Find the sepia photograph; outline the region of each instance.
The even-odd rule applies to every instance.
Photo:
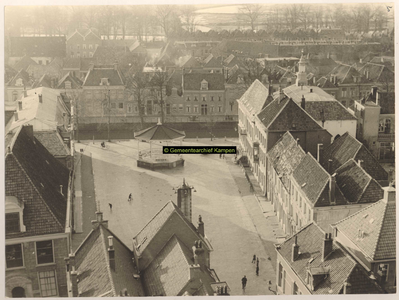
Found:
[[[314,295],[316,299],[327,295],[396,294],[395,74],[395,2],[344,3],[268,2],[245,1],[158,3],[152,2],[111,2],[7,3],[3,5],[4,157],[2,187],[4,250],[0,298],[238,296]]]

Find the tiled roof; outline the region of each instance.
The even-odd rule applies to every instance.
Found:
[[[360,72],[359,72],[352,66],[340,63],[327,75],[327,79],[331,75],[335,75],[337,79],[337,83],[342,84],[347,84],[354,83],[354,76],[355,76],[361,79],[360,80],[364,81],[364,78],[360,78],[361,76]]]
[[[66,69],[80,69],[81,65],[81,58],[65,58],[63,64],[63,68]]]
[[[220,73],[186,73],[182,76],[184,76],[184,90],[191,91],[191,90],[195,90],[200,91],[201,89],[201,82],[205,79],[208,83],[208,90],[225,90],[224,81],[224,75]]]
[[[123,77],[122,76],[120,72],[111,67],[94,67],[94,69],[89,71],[84,81],[83,86],[100,86],[101,80],[101,78],[108,78],[108,83],[109,81],[110,86],[120,86],[124,85]]]
[[[75,76],[74,76],[69,72],[68,72],[59,80],[57,84],[58,84],[57,88],[61,88],[65,81],[71,81],[73,84],[72,88],[76,87],[80,87],[83,84],[81,80]]]
[[[378,104],[381,108],[380,114],[395,114],[395,92],[385,92],[377,91],[378,95]],[[371,102],[373,102],[369,104],[375,104],[376,102],[376,98],[371,92],[362,102],[363,104],[363,101],[367,103]]]
[[[26,71],[29,66],[32,65],[37,65],[37,63],[32,59],[29,56],[25,55],[13,66],[14,68],[14,69],[18,71],[22,69]]]
[[[6,155],[5,161],[6,195],[16,196],[25,202],[24,217],[24,223],[26,227],[26,232],[12,234],[13,237],[40,235],[60,232],[64,232],[67,211],[67,202],[66,198],[68,193],[69,173],[68,169],[52,156],[40,142],[33,137],[33,140],[29,135],[27,127],[23,127],[15,134],[13,143],[11,143],[11,153]],[[40,197],[33,196],[37,193],[31,189],[30,182]],[[59,192],[62,184],[62,194]],[[29,198],[25,199],[27,193]],[[28,179],[21,178],[27,176]],[[23,172],[19,171],[21,167]]]
[[[394,72],[385,66],[380,64],[368,63],[367,63],[359,69],[359,73],[364,74],[362,75],[367,75],[367,71],[368,73],[368,78],[370,81],[377,82],[383,82],[390,81],[394,84]]]
[[[317,124],[315,120],[310,116],[291,99],[289,99],[284,95],[278,95],[276,99],[274,100],[261,111],[258,115],[258,117],[265,127],[271,130],[285,131],[316,130],[324,130],[321,126]],[[280,101],[279,98],[283,98]]]
[[[348,160],[348,161],[335,171],[337,173],[336,180],[337,184],[342,192],[346,198],[350,203],[371,203],[377,201],[382,198],[383,194],[383,190],[375,180],[363,169],[352,159]]]
[[[23,85],[27,87],[27,88],[31,86],[32,82],[28,73],[22,69],[20,70],[19,70],[17,74],[7,83],[7,86],[15,86],[17,79],[22,79],[22,81]]]
[[[238,101],[242,102],[249,112],[253,114],[257,114],[261,112],[261,111],[264,107],[266,100],[269,94],[268,90],[259,80],[255,80],[245,93],[242,96]]]
[[[10,57],[21,57],[25,55],[32,57],[65,57],[66,49],[66,41],[65,37],[10,37]]]
[[[324,101],[336,101],[334,97],[331,95],[327,93],[322,89],[316,86],[298,86],[294,84],[287,87],[283,89],[284,94],[288,97],[293,99],[295,102],[300,104],[302,100],[302,97],[304,97],[307,103],[315,101],[317,102]]]
[[[351,284],[353,293],[365,294],[370,293],[382,293],[381,287],[369,278],[365,270],[341,247],[337,243],[333,242],[333,251],[322,262],[322,249],[325,233],[316,225],[311,223],[296,234],[288,239],[277,248],[277,252],[283,257],[285,261],[302,281],[303,284],[306,285],[307,272],[308,268],[320,268],[329,269],[327,278],[323,280],[316,286],[314,291],[308,290],[313,294],[319,295],[326,294],[343,294],[343,285],[345,281]],[[294,262],[291,261],[292,249],[294,242],[296,236],[299,247],[299,255]]]
[[[204,67],[207,68],[213,68],[211,67],[218,68],[222,68],[222,66],[221,62],[219,58],[213,57],[213,55],[211,54],[209,55],[212,55],[211,60],[210,58],[207,62],[206,60],[205,63]]]
[[[190,68],[197,67],[201,67],[201,64],[197,61],[195,57],[191,56],[193,57],[189,57],[186,61],[182,63],[181,67],[184,68]]]
[[[359,160],[363,160],[362,164],[362,168],[372,177],[376,180],[387,180],[388,174],[366,147],[359,141],[353,137],[347,132],[338,138],[330,145],[325,148],[322,159],[322,164],[325,169],[332,174],[342,165],[352,158],[356,161]],[[328,160],[332,159],[331,170],[328,169]]]
[[[34,89],[40,87],[52,88],[52,84],[51,79],[47,74],[44,74],[41,78],[32,85],[32,89]]]
[[[362,252],[368,256],[370,260],[380,260],[396,258],[396,201],[387,202],[384,200],[380,200],[333,225],[357,246]],[[359,230],[364,232],[363,237],[359,237]]]
[[[78,248],[75,253],[75,262],[78,273],[78,290],[82,293],[80,297],[97,297],[106,294],[114,297],[118,296],[121,291],[126,289],[130,296],[144,296],[143,288],[140,280],[135,279],[133,275],[138,273],[137,269],[133,260],[134,257],[132,251],[125,246],[112,232],[102,225],[99,225],[96,229],[92,230],[83,242]],[[115,253],[115,270],[112,270],[109,265],[108,250],[108,237],[113,235],[113,245]]]
[[[111,65],[114,63],[119,61],[122,57],[128,53],[129,53],[129,49],[125,46],[124,47],[118,46],[98,46],[93,55],[93,61],[98,65]]]
[[[267,154],[269,159],[277,173],[282,176],[282,181],[286,188],[289,189],[289,182],[288,178],[306,155],[301,146],[297,144],[296,139],[287,131],[273,147]]]
[[[149,140],[172,140],[185,137],[185,135],[184,131],[179,131],[161,124],[160,125],[156,125],[138,132],[134,133],[135,138],[151,141]]]
[[[70,154],[70,152],[67,146],[63,141],[62,138],[57,131],[35,131],[34,134],[35,138],[40,141],[40,142],[54,157],[60,156],[62,157]]]
[[[312,155],[308,153],[301,161],[293,172],[293,177],[311,202],[315,204],[319,199],[322,193],[325,189],[329,182],[330,176],[318,162],[314,159]]]
[[[81,35],[83,37],[85,37],[89,35],[90,34],[94,34],[100,41],[101,39],[98,33],[98,30],[94,28],[90,28],[92,29],[76,30],[75,31],[70,33],[66,38],[67,41],[73,36],[76,34]]]
[[[325,77],[321,77],[316,83],[317,87],[319,87],[324,89],[329,88],[327,89],[333,88],[337,88],[335,84],[334,84],[329,80]]]
[[[143,281],[147,295],[152,296],[178,296],[190,279],[190,265],[194,263],[192,257],[192,252],[174,235],[166,244],[151,263],[145,270],[143,276]]]
[[[6,110],[5,113],[5,125],[7,125],[7,124],[11,119],[14,115],[15,110]]]
[[[357,118],[348,111],[340,102],[336,100],[330,101],[311,101],[307,102],[305,101],[305,110],[316,120],[323,120],[327,121],[334,120],[357,120]]]

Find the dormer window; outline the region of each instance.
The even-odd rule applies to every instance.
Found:
[[[6,196],[5,206],[6,220],[6,235],[9,234],[20,232],[25,232],[26,228],[24,224],[23,223],[23,215],[24,203],[20,200],[13,196]]]
[[[109,85],[109,81],[108,78],[101,78],[100,86],[101,85]]]
[[[65,81],[65,88],[67,89],[71,89],[71,82],[69,81]]]
[[[206,80],[202,80],[201,85],[201,90],[208,90],[208,82]]]
[[[16,84],[14,85],[18,86],[22,86],[23,85],[23,81],[22,78],[18,78],[16,81]]]

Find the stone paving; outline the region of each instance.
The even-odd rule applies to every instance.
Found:
[[[137,141],[115,141],[107,144],[106,150],[100,146],[101,141],[83,141],[77,148],[85,148],[84,154],[88,158],[92,156],[96,205],[104,212],[104,219],[109,220],[109,227],[128,247],[132,248],[132,238],[154,215],[168,200],[176,201],[176,196],[172,188],[180,185],[184,177],[187,183],[194,186],[196,191],[193,195],[193,222],[196,226],[197,216],[202,215],[205,226],[205,232],[215,249],[211,256],[211,267],[215,269],[220,279],[228,282],[232,295],[269,295],[273,294],[269,289],[269,280],[275,286],[275,255],[274,245],[279,234],[274,227],[277,221],[271,213],[266,219],[263,212],[272,212],[271,204],[260,196],[256,197],[249,189],[249,185],[242,168],[233,163],[233,155],[226,155],[226,159],[220,159],[218,155],[183,155],[186,162],[183,168],[154,171],[138,168],[136,164],[137,152]],[[182,145],[237,145],[237,141],[220,139],[215,141],[201,140],[186,140]],[[90,182],[90,173],[82,170],[82,201],[92,202],[91,194],[84,190],[92,188],[88,183],[86,187],[83,182]],[[250,262],[255,253],[260,259],[260,270],[258,277],[255,273],[255,265]],[[248,281],[246,291],[241,290],[241,277],[247,275]],[[84,212],[83,219],[93,220],[96,216],[91,216],[93,207],[89,205],[89,213]],[[133,193],[133,201],[127,202],[128,194]],[[148,148],[148,144],[142,143],[140,149]],[[108,206],[112,203],[112,210]]]

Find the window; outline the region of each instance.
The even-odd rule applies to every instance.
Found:
[[[16,244],[14,245],[7,245],[6,248],[6,262],[7,268],[11,268],[22,267],[23,265],[22,244]]]
[[[71,89],[71,82],[69,81],[65,81],[65,89]]]
[[[171,114],[170,104],[166,104],[166,114]]]
[[[92,58],[93,56],[93,52],[89,52],[89,57]]]
[[[197,97],[195,95],[194,100],[194,101],[198,101]]]
[[[222,112],[222,106],[218,106],[218,112]]]
[[[36,247],[37,263],[40,264],[54,263],[53,254],[53,244],[52,240],[50,240],[46,241],[36,242]]]
[[[214,96],[211,96],[211,101],[214,101]]]
[[[188,95],[186,101],[190,101],[190,97]]]
[[[206,101],[206,97],[204,95],[202,98],[202,101]]]
[[[278,273],[279,271],[278,275],[279,273],[278,278],[278,286],[280,286],[281,288],[282,282],[283,272],[283,268],[280,262],[279,265],[279,269]]]
[[[127,105],[128,111],[128,113],[132,113],[132,104],[128,103]]]
[[[123,109],[124,107],[124,103],[119,103],[118,107],[120,108],[118,109]]]
[[[293,295],[298,295],[298,287],[296,283],[297,282],[293,282]]]
[[[41,296],[44,297],[56,296],[57,294],[57,288],[56,281],[55,270],[50,270],[52,271],[38,272],[40,287],[41,292]]]
[[[190,113],[190,106],[186,106],[186,109],[187,113]]]
[[[302,197],[300,197],[299,207],[301,208],[302,206]]]
[[[202,104],[201,107],[201,115],[207,115],[207,104]]]
[[[387,282],[388,278],[388,272],[389,266],[390,265],[381,263],[378,267],[378,274],[381,278],[382,283],[383,283]]]
[[[347,95],[347,88],[342,88],[342,97],[346,97]]]
[[[183,104],[179,104],[179,111],[183,111]]]
[[[111,103],[111,109],[115,109],[116,107],[116,103]]]
[[[306,215],[306,204],[304,201],[303,213]]]
[[[134,107],[134,110],[137,114],[138,110],[138,106],[136,104]]]
[[[283,294],[285,294],[286,282],[286,272],[284,269],[283,280]]]
[[[90,50],[93,49],[93,45],[91,44],[89,44],[89,48]]]
[[[218,96],[218,101],[221,101],[221,96]]]
[[[177,111],[177,104],[172,104],[172,107],[173,111]]]
[[[211,106],[210,108],[210,112],[213,113],[214,113],[214,106]]]
[[[15,212],[17,213],[6,213],[5,222],[6,220],[6,234],[14,233],[16,232],[20,232],[20,223],[19,212]]]
[[[83,44],[83,49],[86,49],[86,44]]]
[[[13,91],[12,96],[13,101],[16,101],[18,97],[18,92],[17,91]]]
[[[77,45],[77,50],[80,50],[80,45]]]
[[[205,80],[204,79],[201,83],[201,90],[208,90],[208,82]]]
[[[86,56],[86,51],[84,51],[82,57],[85,58]]]
[[[194,107],[194,112],[197,113],[198,113],[198,107],[196,104]]]

